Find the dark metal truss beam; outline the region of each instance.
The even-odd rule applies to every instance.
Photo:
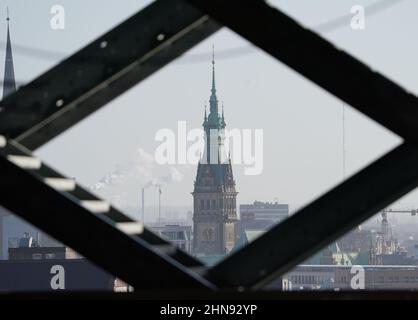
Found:
[[[177,250],[173,245],[170,256],[186,267],[195,268],[203,267],[202,263],[181,250]],[[33,157],[30,151],[13,141],[10,141],[4,148],[0,148],[0,154],[7,158],[8,155],[28,157]],[[142,233],[136,235],[151,245],[155,246],[156,248],[169,247],[172,245],[171,244],[146,228],[144,228]],[[79,185],[72,179],[75,183],[75,188],[72,190],[67,190],[67,194],[73,198],[77,199],[80,201],[86,200],[91,201],[102,201],[90,192],[86,190]],[[67,179],[64,176],[44,163],[42,163],[40,168],[36,170],[29,170],[40,179],[46,180],[50,178]],[[101,214],[115,223],[126,223],[135,222],[133,219],[127,216],[112,206],[109,206],[109,210]]]
[[[34,81],[21,88],[18,93],[7,97],[1,104],[3,110],[0,114],[0,132],[15,140],[31,150],[38,148],[69,128],[181,55],[186,51],[218,30],[221,27],[207,16],[186,2],[179,0],[161,0],[153,3],[58,65]]]
[[[293,300],[322,300],[326,309],[330,300],[357,300],[361,301],[368,300],[401,300],[405,301],[414,300],[418,300],[418,291],[399,290],[383,291],[366,291],[362,290],[344,291],[282,291],[278,290],[258,291],[248,291],[240,292],[229,290],[213,292],[213,291],[192,292],[187,290],[169,291],[152,291],[144,290],[131,293],[88,292],[76,292],[62,291],[35,293],[20,293],[0,294],[0,301],[5,306],[10,307],[11,312],[16,312],[15,305],[5,302],[13,302],[17,300],[24,301],[36,300],[42,303],[39,304],[41,312],[45,310],[42,301],[68,301],[74,300],[78,302],[82,300],[97,301],[103,302],[105,300],[113,301],[118,300],[129,300],[139,302],[138,306],[141,307],[141,303],[155,303],[157,300],[160,305],[162,301],[184,300],[188,300],[198,304],[207,301],[235,300],[237,301],[263,301],[258,309],[263,309],[263,302],[270,301],[277,309],[284,310],[279,303],[285,304]],[[311,316],[312,312],[311,306],[306,313],[307,316]],[[387,312],[388,308],[375,308],[383,312]],[[295,305],[291,305],[289,310],[293,311]],[[321,305],[316,305],[316,310],[320,309]],[[260,319],[260,314],[256,314]]]

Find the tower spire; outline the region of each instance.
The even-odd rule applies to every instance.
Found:
[[[212,47],[212,84],[210,102],[210,113],[217,114],[218,112],[218,102],[216,94],[215,75],[215,53],[214,44]]]
[[[3,87],[3,98],[4,98],[12,93],[16,91],[16,87],[14,69],[13,57],[11,44],[10,31],[10,21],[9,10],[7,7],[7,39],[6,48],[5,69]]]
[[[215,79],[215,57],[214,44],[212,47],[212,94],[216,94]]]

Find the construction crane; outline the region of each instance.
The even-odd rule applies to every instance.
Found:
[[[381,211],[381,218],[382,216],[381,225],[381,231],[377,233],[376,241],[374,245],[374,252],[377,254],[392,254],[397,252],[400,248],[397,239],[393,236],[391,227],[388,221],[388,213],[408,213],[412,216],[416,216],[418,212],[418,209],[394,209],[386,208]]]
[[[381,217],[382,215],[382,230],[386,235],[389,229],[387,217],[388,212],[389,213],[408,213],[412,215],[410,216],[416,216],[417,212],[418,214],[418,209],[403,210],[395,209],[389,209],[385,208],[387,209],[382,210]]]
[[[382,212],[382,219],[384,216],[387,217],[387,213],[410,213],[412,217],[413,216],[416,216],[417,212],[418,214],[418,209],[404,210],[398,210],[388,209],[384,209]]]
[[[385,208],[381,213],[382,218],[381,225],[381,232],[386,239],[388,238],[391,232],[387,217],[388,213],[408,213],[412,215],[410,216],[416,216],[418,212],[418,209],[406,209],[402,210],[398,209],[391,209]]]

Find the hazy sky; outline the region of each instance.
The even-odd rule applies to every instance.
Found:
[[[176,130],[179,119],[186,121],[189,128],[199,128],[202,124],[205,101],[209,100],[211,75],[211,46],[215,45],[217,56],[216,64],[218,97],[225,105],[227,128],[264,129],[264,169],[262,175],[245,177],[242,166],[234,166],[239,204],[258,200],[288,202],[292,209],[306,204],[339,183],[343,179],[342,160],[342,102],[316,86],[227,29],[222,30],[193,49],[183,57],[174,62],[38,151],[39,156],[58,170],[76,179],[85,186],[92,186],[108,174],[118,169],[125,175],[112,185],[96,191],[122,208],[135,208],[139,206],[139,189],[151,179],[164,176],[175,170],[182,175],[163,188],[163,206],[191,206],[193,185],[196,172],[195,166],[161,166],[150,163],[145,155],[153,155],[158,144],[153,137],[161,127]],[[0,17],[8,4],[11,14],[11,33],[14,49],[16,79],[22,83],[29,81],[59,61],[61,54],[69,54],[80,48],[151,1],[108,1],[88,0],[36,1],[14,0],[0,2]],[[351,30],[349,17],[345,26],[331,32],[323,33],[325,37],[413,92],[418,92],[418,78],[414,69],[418,55],[418,44],[413,37],[418,26],[418,1],[405,0],[369,17],[366,9],[366,30]],[[349,176],[400,143],[401,139],[347,106],[346,111],[346,171]],[[305,25],[312,27],[348,14],[354,4],[369,5],[377,1],[290,0],[270,1]],[[66,11],[66,29],[59,31],[50,28],[50,8],[56,4],[63,5]],[[152,188],[147,191],[147,206],[157,205],[157,191]],[[418,205],[418,196],[414,195],[403,201],[403,206]],[[5,19],[0,19],[0,41],[6,41]],[[24,51],[20,46],[48,50],[51,54]],[[230,48],[240,48],[230,53]],[[3,50],[0,59],[4,61]]]

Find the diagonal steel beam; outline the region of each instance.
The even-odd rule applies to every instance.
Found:
[[[39,169],[33,170],[31,172],[48,184],[57,190],[64,192],[73,197],[85,202],[103,202],[103,201],[77,184],[75,180],[67,178],[42,162]],[[142,232],[135,235],[144,240],[149,244],[154,246],[156,248],[167,248],[171,246],[172,252],[170,256],[186,267],[195,268],[204,267],[203,263],[197,260],[183,251],[178,249],[168,241],[163,239],[153,232],[144,227]],[[17,143],[12,141],[1,147],[1,140],[0,142],[0,154],[6,155],[11,155],[21,157],[33,157],[32,153]],[[131,223],[135,221],[109,204],[108,209],[101,214],[115,223]],[[64,189],[58,185],[54,185],[53,180],[56,180],[61,181],[70,181],[70,187],[64,187]],[[84,222],[80,221],[77,223],[81,224]]]
[[[284,273],[316,252],[327,244],[349,231],[377,212],[412,190],[418,186],[418,151],[414,146],[403,144],[358,173],[348,180],[276,226],[266,233],[210,270],[207,277],[212,282],[222,287],[259,287],[276,276]]]
[[[181,55],[189,49],[218,30],[220,26],[187,2],[180,0],[158,0],[147,7],[38,78],[1,102],[2,110],[0,114],[0,133],[4,134],[32,150],[36,149],[69,128]]]
[[[118,223],[101,213],[95,213],[79,204],[81,200],[68,193],[58,191],[46,184],[43,179],[35,174],[32,170],[37,170],[36,159],[30,158],[36,165],[30,165],[32,169],[22,169],[22,161],[17,161],[17,156],[0,153],[0,204],[9,210],[75,250],[107,271],[137,288],[158,289],[172,290],[178,288],[186,288],[196,290],[209,290],[215,288],[211,283],[182,265],[171,257],[160,252],[144,239],[136,236],[139,231],[138,223]],[[146,276],[152,273],[157,276],[153,277]]]
[[[418,136],[415,131],[418,126],[418,99],[398,85],[345,52],[337,48],[331,43],[312,31],[303,27],[290,17],[263,1],[257,0],[214,0],[210,1],[200,0],[186,0],[201,10],[207,13],[215,20],[234,31],[316,84],[412,143],[418,144]]]

